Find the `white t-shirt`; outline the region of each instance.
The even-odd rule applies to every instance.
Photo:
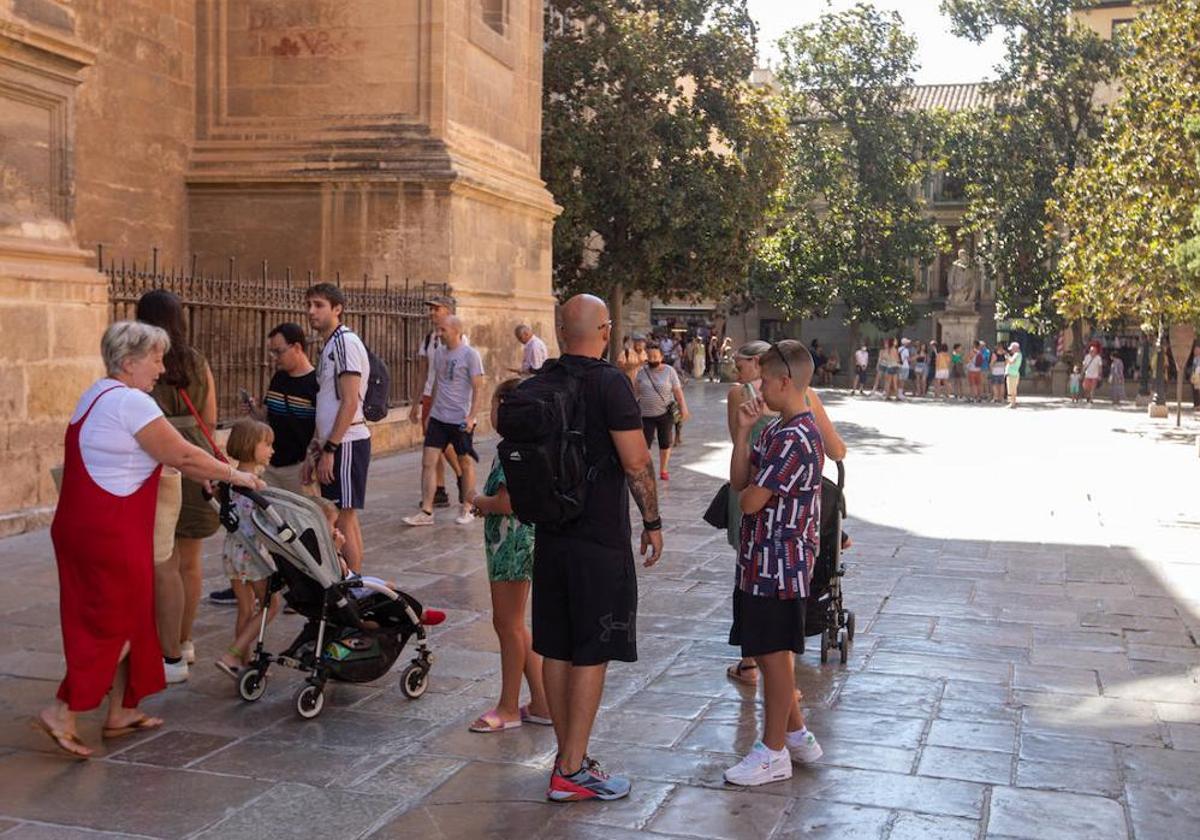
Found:
[[[910,367],[910,348],[906,345],[902,345],[899,351],[900,367]]]
[[[344,373],[356,373],[360,375],[359,388],[359,403],[353,419],[353,423],[346,431],[340,442],[345,442],[370,438],[370,432],[365,424],[362,409],[368,386],[370,366],[365,347],[360,338],[345,326],[339,326],[330,337],[322,349],[317,368],[318,390],[316,412],[316,431],[319,439],[326,440],[332,431],[340,406],[340,387],[337,383],[337,377]]]
[[[150,395],[135,388],[125,386],[117,380],[105,378],[92,385],[82,396],[71,418],[71,423],[77,422],[101,393],[111,388],[117,389],[98,399],[80,433],[80,446],[84,465],[93,481],[110,494],[123,497],[133,494],[157,468],[158,462],[142,449],[135,437],[146,425],[163,416],[162,410]]]
[[[1102,355],[1094,354],[1085,361],[1083,373],[1085,379],[1098,379],[1102,377],[1103,361]]]
[[[444,346],[442,340],[435,329],[426,335],[418,349],[418,358],[427,358],[427,375],[422,394],[423,397],[431,397],[435,380],[434,359],[436,352]],[[470,345],[468,336],[464,333],[461,339],[464,345]]]
[[[855,363],[857,367],[864,368],[868,367],[869,361],[869,355],[867,351],[862,349],[855,351]]]
[[[532,335],[523,347],[522,372],[531,372],[539,370],[546,361],[548,353],[546,346],[538,336]]]

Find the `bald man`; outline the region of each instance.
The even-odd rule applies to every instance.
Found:
[[[461,472],[459,484],[459,503],[463,509],[455,521],[462,526],[473,522],[470,502],[474,494],[476,465],[479,459],[472,442],[484,386],[483,366],[479,353],[464,340],[462,323],[457,316],[451,315],[443,319],[437,330],[443,345],[433,358],[434,380],[429,421],[426,428],[422,458],[422,495],[420,511],[402,520],[409,526],[426,526],[435,524],[433,509],[437,484],[437,468],[442,452],[450,448],[457,456]]]
[[[642,515],[641,553],[649,567],[659,560],[662,550],[661,522],[650,455],[642,431],[641,413],[626,375],[602,359],[609,342],[612,323],[605,302],[588,294],[570,298],[560,309],[560,343],[564,351],[560,363],[579,371],[586,423],[586,444],[589,462],[596,468],[580,518],[565,526],[536,525],[533,585],[533,649],[544,657],[544,682],[558,743],[558,754],[547,794],[550,800],[618,799],[628,795],[631,784],[627,778],[606,775],[587,754],[591,730],[600,703],[608,661],[636,661],[636,623],[637,587],[629,515],[629,498],[631,494]]]

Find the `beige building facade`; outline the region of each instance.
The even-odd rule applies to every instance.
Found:
[[[291,265],[329,277],[449,284],[487,369],[498,372],[520,358],[511,326],[523,320],[549,340],[554,335],[549,246],[556,206],[540,180],[542,4],[534,0],[0,0],[0,354],[0,453],[19,475],[0,487],[0,535],[44,523],[56,498],[48,469],[60,462],[63,430],[77,396],[100,371],[98,345],[109,311],[105,279],[94,270],[93,249],[143,262],[155,246],[160,264],[215,270],[230,256],[244,264]],[[411,444],[416,435],[396,409],[376,437],[384,447]]]

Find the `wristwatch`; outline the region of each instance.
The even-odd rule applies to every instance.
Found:
[[[329,440],[326,440],[321,448],[323,452],[332,454],[337,452],[339,445]]]

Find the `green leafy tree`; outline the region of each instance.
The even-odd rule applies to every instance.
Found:
[[[1066,239],[1060,266],[1065,285],[1055,298],[1062,313],[1068,318],[1087,317],[1105,324],[1129,318],[1151,330],[1161,324],[1195,320],[1200,313],[1200,290],[1195,273],[1179,260],[1179,245],[1188,235],[1200,189],[1197,155],[1200,137],[1185,130],[1187,124],[1200,118],[1200,0],[1161,0],[1149,6],[1128,29],[1129,54],[1118,75],[1121,92],[1088,165],[1064,173],[1057,185],[1062,197],[1055,204]]]
[[[998,30],[1006,33],[1006,56],[996,80],[987,86],[990,108],[956,119],[951,170],[964,183],[968,206],[964,228],[976,235],[976,253],[985,270],[997,278],[997,305],[1001,317],[1025,318],[1044,328],[1058,321],[1053,296],[1063,283],[1058,262],[1060,239],[1047,235],[1051,220],[1047,205],[1054,196],[1055,180],[1062,171],[1070,173],[1086,162],[1089,144],[1100,132],[1102,117],[1094,95],[1114,74],[1118,55],[1116,46],[1073,20],[1072,11],[1081,4],[1076,0],[943,0],[941,7],[958,35],[981,43]]]
[[[635,290],[656,297],[721,298],[742,286],[780,179],[786,127],[778,107],[748,84],[755,60],[754,28],[743,0],[549,0],[544,79],[543,177],[563,210],[554,227],[554,278],[561,295],[586,291],[610,297],[618,325],[620,303]]]
[[[1200,281],[1200,203],[1198,203],[1193,213],[1192,229],[1196,235],[1181,245],[1177,257],[1177,263],[1180,269],[1194,281]],[[1200,118],[1192,118],[1187,127],[1188,133],[1198,148],[1196,162],[1197,170],[1200,170]]]
[[[754,291],[791,317],[825,317],[836,301],[845,304],[849,324],[871,323],[888,332],[912,322],[913,261],[929,261],[943,248],[944,237],[938,225],[925,215],[915,191],[937,160],[937,119],[908,107],[907,88],[911,87],[916,41],[903,31],[901,18],[862,4],[845,12],[825,14],[816,23],[791,30],[780,41],[782,60],[780,77],[787,91],[793,132],[786,182],[787,209],[762,249],[753,277]]]

